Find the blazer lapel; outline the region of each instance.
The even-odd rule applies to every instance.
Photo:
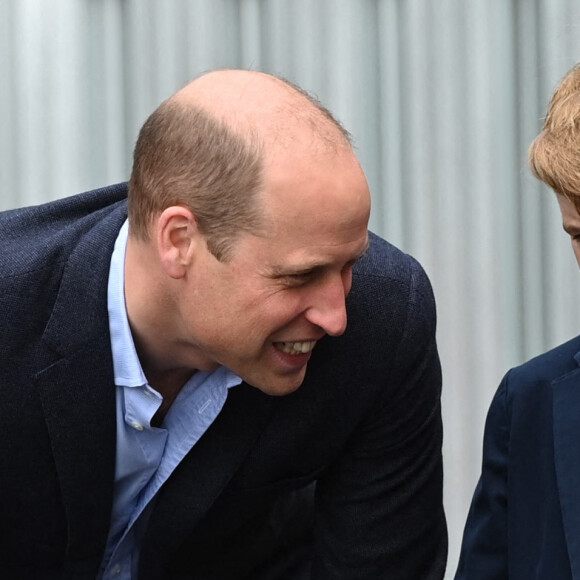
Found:
[[[88,345],[82,350],[67,358],[58,361],[36,375],[36,379],[40,392],[66,513],[68,538],[67,549],[67,559],[69,563],[74,561],[99,564],[103,553],[108,532],[114,480],[116,434],[115,411],[115,391],[112,373],[107,362],[107,357],[99,345]]]
[[[573,578],[580,580],[580,502],[579,498],[580,482],[580,454],[579,450],[580,436],[580,369],[577,369],[552,382],[553,396],[554,451],[556,472],[565,533]]]
[[[107,284],[110,259],[115,239],[126,214],[122,209],[96,225],[83,237],[70,255],[65,267],[51,317],[44,333],[34,378],[39,389],[59,480],[68,528],[67,567],[78,572],[90,571],[96,574],[105,546],[109,527],[113,493],[116,443],[115,392],[107,308]]]
[[[218,417],[161,489],[150,520],[141,555],[140,569],[147,578],[161,578],[173,551],[194,528],[210,508],[231,479],[264,428],[272,412],[275,398],[267,395],[243,382],[229,391],[227,401]]]

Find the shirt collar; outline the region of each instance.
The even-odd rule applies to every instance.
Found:
[[[147,384],[147,380],[142,369],[134,344],[128,320],[124,292],[124,269],[128,232],[128,221],[126,220],[121,229],[116,240],[110,264],[108,287],[108,309],[115,384],[119,386],[141,386]]]

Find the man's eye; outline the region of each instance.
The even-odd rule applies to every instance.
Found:
[[[300,273],[287,275],[283,277],[285,283],[289,286],[298,286],[304,284],[309,281],[312,276],[312,272],[303,272],[305,273]]]

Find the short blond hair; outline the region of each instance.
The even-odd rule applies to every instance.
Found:
[[[567,74],[555,90],[550,102],[542,131],[533,142],[529,149],[529,162],[531,170],[536,177],[545,183],[557,193],[569,199],[580,212],[580,63]]]

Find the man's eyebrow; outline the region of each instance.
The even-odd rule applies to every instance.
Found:
[[[294,266],[288,265],[289,266],[273,265],[268,275],[273,277],[294,276],[313,272],[328,265],[326,262],[312,262],[310,263],[302,264]],[[370,247],[370,242],[368,237],[364,248],[352,258],[353,262],[364,256],[368,251]]]
[[[294,276],[307,273],[312,272],[327,265],[324,263],[318,262],[314,262],[309,264],[304,264],[293,266],[290,265],[286,266],[276,265],[271,268],[269,275],[273,277]]]

